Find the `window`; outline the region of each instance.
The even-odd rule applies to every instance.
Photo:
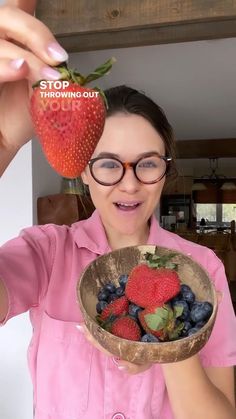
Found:
[[[203,217],[206,220],[207,224],[214,226],[220,225],[230,226],[230,222],[233,220],[236,220],[236,204],[220,204],[222,203],[214,204],[215,203],[207,204],[201,204],[197,203],[196,206],[196,212],[197,222],[198,224]]]
[[[201,222],[199,221],[203,218],[211,222],[216,222],[216,205],[218,204],[196,204],[196,210],[197,222]]]
[[[222,221],[225,222],[231,222],[232,220],[236,220],[236,204],[222,204]]]

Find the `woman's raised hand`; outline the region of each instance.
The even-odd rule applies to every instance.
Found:
[[[0,9],[0,150],[14,154],[25,143],[33,137],[33,129],[29,112],[29,99],[32,91],[31,86],[34,82],[41,79],[56,80],[60,78],[59,73],[50,67],[68,59],[67,53],[60,46],[48,28],[41,22],[34,17],[19,8],[12,6],[2,6]],[[26,2],[21,0],[25,10],[32,12],[32,6],[35,2],[34,0]]]

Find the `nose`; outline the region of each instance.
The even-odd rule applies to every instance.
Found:
[[[120,190],[125,191],[129,193],[133,193],[137,191],[139,189],[140,185],[140,183],[136,177],[133,170],[132,166],[128,165],[130,166],[126,166],[125,174],[121,180],[118,185],[119,185]]]

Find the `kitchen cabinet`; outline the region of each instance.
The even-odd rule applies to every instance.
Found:
[[[70,225],[77,221],[85,219],[89,217],[93,212],[95,208],[91,200],[88,196],[84,196],[76,194],[56,194],[37,198],[37,212],[38,224],[45,224],[52,223],[60,225]]]
[[[175,194],[169,195],[163,195],[161,199],[161,212],[160,210],[162,224],[164,228],[174,230],[178,229],[180,230],[192,227],[192,199],[191,195]]]

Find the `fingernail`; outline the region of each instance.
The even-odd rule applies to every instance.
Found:
[[[68,55],[66,51],[56,42],[53,42],[48,45],[47,49],[50,56],[52,58],[57,61],[61,62],[69,60],[68,59]]]
[[[124,371],[128,369],[124,366],[118,366],[118,369]]]
[[[14,59],[10,61],[10,66],[15,70],[19,70],[23,65],[25,61],[25,59],[23,58],[16,58],[18,59]]]
[[[50,67],[44,67],[41,69],[41,73],[43,77],[49,80],[58,80],[62,77],[61,76],[60,72],[57,71]]]
[[[224,296],[224,292],[220,291],[218,293],[218,301],[220,304]]]
[[[84,329],[82,325],[78,324],[77,326],[76,324],[76,327],[79,331],[83,333],[84,331]]]

